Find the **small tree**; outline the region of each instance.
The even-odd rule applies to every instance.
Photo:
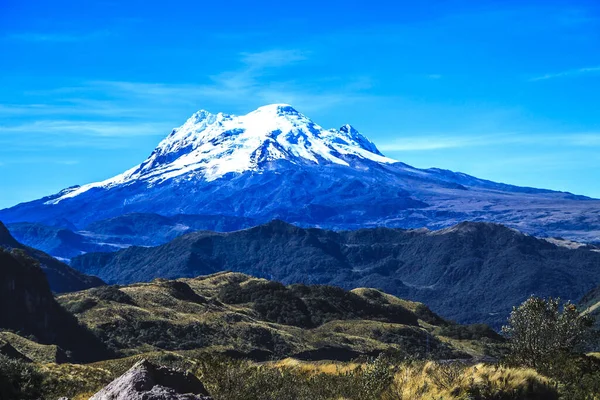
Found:
[[[519,364],[537,369],[547,369],[558,356],[575,351],[584,341],[593,323],[589,316],[581,315],[575,306],[569,302],[565,303],[560,311],[560,299],[545,299],[532,296],[518,307],[514,307],[508,320],[508,324],[502,328],[503,333],[508,337],[513,361]]]

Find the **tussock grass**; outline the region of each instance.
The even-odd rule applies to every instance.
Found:
[[[400,400],[421,399],[425,400],[444,399],[558,399],[558,394],[554,384],[549,380],[531,369],[511,368],[493,365],[478,364],[473,366],[463,366],[455,364],[442,364],[430,362],[424,364],[404,367],[397,372],[387,398]]]

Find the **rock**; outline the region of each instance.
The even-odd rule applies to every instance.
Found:
[[[207,400],[211,399],[200,380],[190,373],[174,370],[164,367],[158,367],[146,360],[142,360],[134,365],[131,369],[90,398],[90,400]]]

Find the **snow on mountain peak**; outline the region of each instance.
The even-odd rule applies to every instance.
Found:
[[[335,164],[350,166],[350,161],[355,158],[387,164],[397,162],[382,155],[374,144],[350,125],[345,125],[338,129],[325,130],[288,104],[270,104],[242,116],[236,116],[222,113],[214,114],[204,110],[197,111],[181,126],[175,129],[163,140],[143,163],[109,180],[78,187],[49,202],[54,205],[66,198],[74,197],[93,188],[108,188],[145,180],[150,186],[174,178],[183,179],[202,178],[209,182],[230,173],[241,173],[245,171],[257,171],[274,161],[283,159],[296,164]]]

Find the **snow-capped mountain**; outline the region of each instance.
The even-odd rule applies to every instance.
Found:
[[[274,104],[261,107],[245,116],[237,116],[220,113],[214,114],[204,110],[196,112],[181,126],[175,129],[160,143],[147,160],[122,174],[108,180],[76,188],[47,203],[55,204],[65,199],[77,196],[93,188],[108,188],[140,181],[153,185],[172,179],[188,179],[200,177],[207,181],[213,181],[230,173],[242,173],[246,171],[258,171],[275,160],[286,160],[294,164],[337,164],[350,167],[351,158],[359,158],[385,164],[397,162],[382,155],[374,144],[350,125],[344,125],[338,130],[326,130],[287,104]]]
[[[92,223],[133,213],[154,214],[170,217],[183,214],[189,216],[209,216],[266,222],[276,218],[300,225],[337,229],[352,229],[371,226],[444,228],[467,220],[501,223],[528,233],[543,236],[558,236],[577,241],[600,242],[600,201],[567,193],[520,187],[483,180],[464,174],[435,168],[418,169],[384,156],[373,143],[349,125],[336,129],[324,129],[289,105],[276,104],[262,107],[246,115],[238,116],[200,111],[191,116],[182,126],[173,130],[142,163],[122,174],[104,181],[66,189],[54,195],[0,211],[0,220],[9,223],[24,222],[39,223],[80,231]],[[188,231],[191,227],[177,225],[177,230]]]

